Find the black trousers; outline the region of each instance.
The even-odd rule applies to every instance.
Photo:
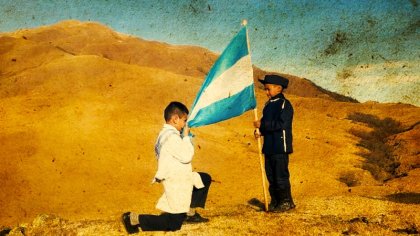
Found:
[[[164,213],[160,215],[153,215],[143,214],[139,215],[140,228],[144,231],[175,231],[181,229],[182,224],[186,218],[186,213],[173,214],[171,213]],[[211,177],[208,173],[199,172],[201,178],[204,185],[202,189],[193,188],[191,204],[190,207],[193,208],[200,207],[204,209],[209,189],[211,182]]]
[[[198,172],[201,178],[204,185],[204,187],[200,189],[194,188],[196,187],[193,188],[192,199],[190,207],[192,208],[196,208],[199,207],[204,208],[205,206],[206,201],[210,185],[211,185],[211,180],[212,180],[210,175],[206,173],[200,172]]]
[[[289,161],[289,154],[277,154],[273,155],[265,155],[265,168],[266,174],[269,184],[269,190],[272,201],[273,204],[277,204],[284,200],[286,193],[290,191],[290,176],[288,167]]]
[[[184,220],[186,219],[186,213],[175,214],[169,213],[164,213],[160,215],[151,215],[145,214],[139,215],[139,225],[143,232],[144,231],[175,231],[180,229]]]

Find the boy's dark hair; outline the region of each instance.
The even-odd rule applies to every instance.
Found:
[[[182,116],[185,114],[189,114],[188,108],[183,104],[179,102],[173,101],[165,108],[164,113],[164,117],[165,121],[169,121],[172,116],[176,114],[177,115],[181,117]]]

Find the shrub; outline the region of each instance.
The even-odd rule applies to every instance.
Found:
[[[365,131],[352,129],[348,132],[360,138],[359,142],[357,145],[366,149],[367,151],[356,153],[366,159],[365,162],[362,166],[362,168],[369,171],[374,177],[376,179],[380,181],[385,181],[397,177],[397,170],[400,165],[396,157],[393,153],[393,147],[389,146],[387,143],[388,138],[392,135],[402,132],[403,130],[401,123],[388,117],[383,119],[370,114],[354,113],[346,117],[352,121],[364,123],[373,130],[369,131]]]
[[[339,181],[346,184],[348,187],[352,187],[360,185],[360,182],[358,178],[355,173],[356,172],[348,171],[343,173],[342,173],[340,177],[339,176]]]

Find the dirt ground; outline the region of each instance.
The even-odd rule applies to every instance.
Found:
[[[162,111],[170,101],[180,101],[190,106],[201,85],[204,75],[216,57],[207,51],[196,47],[176,46],[144,41],[115,33],[99,25],[71,21],[36,29],[0,34],[0,232],[16,235],[126,235],[119,218],[123,212],[156,213],[155,204],[162,192],[162,186],[150,183],[157,168],[153,148],[156,137],[164,122]],[[239,117],[212,125],[193,129],[196,155],[193,162],[194,170],[208,172],[213,178],[206,209],[199,212],[210,219],[208,224],[186,225],[178,232],[157,234],[179,235],[351,235],[355,234],[376,235],[419,234],[420,226],[420,174],[419,165],[409,168],[406,175],[384,182],[375,180],[369,172],[361,167],[365,160],[358,154],[364,149],[358,145],[360,139],[348,131],[352,129],[369,130],[366,124],[349,120],[348,116],[357,112],[397,120],[405,127],[411,129],[396,136],[395,150],[404,150],[404,155],[399,159],[410,158],[410,162],[419,162],[420,144],[418,127],[420,108],[404,104],[392,104],[341,102],[323,93],[307,95],[287,91],[286,95],[294,106],[294,152],[290,158],[292,191],[297,207],[293,211],[282,214],[267,213],[261,210],[264,199],[257,143],[253,136],[253,114],[251,110]],[[350,187],[339,178],[350,171],[359,184]],[[261,89],[257,89],[258,112],[259,116],[267,98]],[[136,58],[129,52],[138,50]],[[295,88],[301,80],[294,80]],[[110,41],[97,40],[96,36]]]

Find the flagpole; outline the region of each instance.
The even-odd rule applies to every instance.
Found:
[[[265,172],[264,161],[262,153],[261,135],[260,134],[259,129],[256,129],[256,132],[259,136],[257,140],[258,145],[258,149],[260,165],[261,174],[263,190],[265,211],[268,211],[268,202],[267,198],[268,198],[267,193],[266,180],[265,181],[266,176]],[[248,31],[246,28],[247,43],[248,51],[251,58],[250,44],[248,35]],[[257,107],[253,108],[255,121],[259,120],[258,116]],[[245,18],[242,22],[242,25],[245,26],[247,25],[247,21]],[[255,88],[254,90],[254,95],[255,93]]]

